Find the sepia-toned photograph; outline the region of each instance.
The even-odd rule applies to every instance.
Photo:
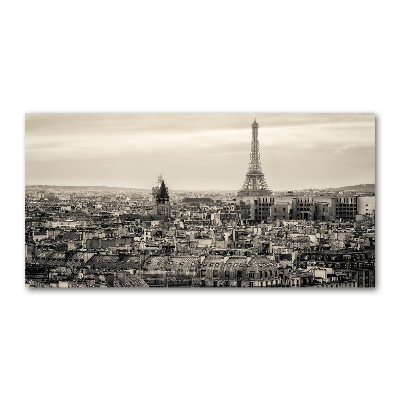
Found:
[[[375,288],[375,115],[370,113],[317,114],[305,113],[176,113],[84,114],[31,113],[25,115],[25,286],[31,288],[250,288],[261,290],[273,288]]]
[[[3,155],[2,236],[4,269],[2,287],[2,373],[1,399],[39,399],[152,400],[256,400],[267,397],[276,400],[383,400],[396,398],[400,327],[398,320],[399,289],[398,249],[399,141],[398,99],[400,91],[398,44],[400,33],[398,2],[249,1],[204,1],[31,2],[2,2],[2,109]]]

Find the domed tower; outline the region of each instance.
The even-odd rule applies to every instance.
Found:
[[[163,176],[162,178],[161,172],[158,177],[158,178],[157,182],[153,185],[152,190],[152,199],[155,199],[156,196],[159,189],[160,189],[162,181],[163,181]]]
[[[169,217],[171,216],[171,210],[170,206],[168,189],[160,173],[157,183],[153,187],[152,191],[153,199],[153,213],[159,215],[163,215]]]

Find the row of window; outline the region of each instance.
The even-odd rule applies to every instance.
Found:
[[[337,198],[337,202],[340,203],[346,203],[348,204],[352,203],[356,203],[356,198]]]

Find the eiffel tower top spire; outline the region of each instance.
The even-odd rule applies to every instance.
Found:
[[[252,125],[252,135],[251,148],[249,168],[243,185],[241,190],[239,191],[238,196],[264,196],[269,195],[272,193],[269,189],[265,181],[264,175],[262,171],[259,147],[258,133],[258,129],[259,125],[256,121],[256,116],[254,116],[254,121]]]

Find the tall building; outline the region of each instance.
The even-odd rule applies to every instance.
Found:
[[[169,196],[168,189],[160,173],[157,183],[153,187],[152,191],[153,201],[153,213],[159,215],[163,215],[169,217],[171,216],[171,209],[169,200]]]
[[[154,200],[161,186],[162,180],[163,182],[163,178],[161,174],[161,172],[158,177],[157,182],[153,185],[152,190],[152,194],[151,196],[153,200]]]
[[[306,196],[305,197],[301,196],[302,197],[296,197],[295,202],[294,213],[294,219],[301,220],[314,220],[315,209],[314,202],[314,197],[310,197]]]
[[[357,213],[358,215],[369,216],[375,216],[375,196],[359,196],[357,200]]]
[[[251,148],[249,168],[242,188],[238,193],[238,197],[255,196],[259,197],[262,196],[269,196],[272,192],[268,187],[265,181],[264,175],[261,168],[261,164],[259,148],[258,131],[258,124],[255,119],[252,125],[252,135]]]
[[[356,219],[357,211],[357,196],[349,196],[343,197],[337,196],[334,200],[335,219],[339,219],[353,221]]]

